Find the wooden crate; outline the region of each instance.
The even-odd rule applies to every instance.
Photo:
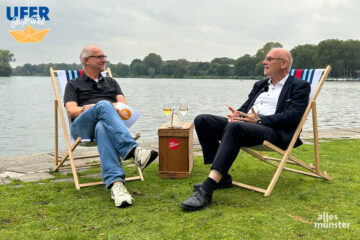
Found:
[[[182,178],[189,177],[193,166],[193,122],[184,122],[184,128],[168,128],[163,126],[158,129],[159,143],[159,176],[166,178]]]

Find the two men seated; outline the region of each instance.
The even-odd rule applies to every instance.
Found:
[[[292,59],[290,52],[281,48],[274,48],[268,52],[263,62],[264,66],[264,72],[269,78],[256,82],[246,101],[239,109],[229,108],[231,112],[226,118],[207,114],[202,114],[196,117],[194,121],[196,131],[202,148],[205,164],[211,164],[210,173],[203,183],[194,185],[194,193],[180,204],[182,209],[192,211],[202,209],[211,203],[213,192],[217,189],[232,186],[232,179],[228,172],[238,154],[241,147],[248,147],[258,145],[266,140],[282,148],[288,145],[299,123],[308,103],[308,98],[310,91],[310,85],[306,82],[289,75]],[[135,163],[142,169],[148,166],[159,154],[155,151],[142,148],[130,135],[115,106],[117,102],[127,103],[119,85],[114,79],[101,76],[101,72],[105,70],[106,57],[102,49],[97,46],[89,45],[82,50],[80,57],[85,73],[80,77],[68,83],[65,90],[64,101],[68,116],[74,120],[71,128],[71,132],[74,138],[80,137],[84,138],[95,137],[97,143],[102,165],[102,177],[106,187],[111,190],[111,195],[117,207],[124,207],[132,204],[132,198],[124,186],[125,173],[122,167],[119,155],[125,159],[134,158]],[[300,145],[302,141],[298,139],[296,145]]]

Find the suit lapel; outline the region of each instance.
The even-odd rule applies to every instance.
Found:
[[[280,107],[282,103],[283,104],[286,99],[284,99],[286,94],[288,91],[292,83],[293,78],[290,74],[288,78],[286,81],[284,86],[283,87],[279,96],[279,97],[277,104],[276,111],[277,113]]]
[[[252,99],[245,112],[246,114],[249,111],[254,104],[259,95],[261,94],[264,87],[266,85],[269,80],[270,79],[265,79],[263,83],[258,86],[260,87],[256,90],[257,92],[253,99]]]

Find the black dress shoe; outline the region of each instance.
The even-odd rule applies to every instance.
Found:
[[[211,203],[212,198],[212,194],[207,193],[206,191],[201,188],[198,189],[198,190],[194,192],[191,196],[181,203],[181,208],[185,210],[192,211],[200,210],[207,206]]]
[[[230,174],[226,175],[228,176],[222,178],[214,190],[220,189],[229,188],[233,186],[232,183],[232,178]],[[198,183],[193,185],[193,190],[195,191],[201,187],[202,183]]]

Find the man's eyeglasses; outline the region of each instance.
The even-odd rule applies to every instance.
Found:
[[[265,57],[264,60],[271,62],[273,60],[285,60],[287,59],[281,58],[277,58],[269,57]]]
[[[95,58],[100,59],[98,60],[107,59],[107,56],[105,55],[99,55],[97,56],[88,56],[88,58],[93,58],[91,57]]]

